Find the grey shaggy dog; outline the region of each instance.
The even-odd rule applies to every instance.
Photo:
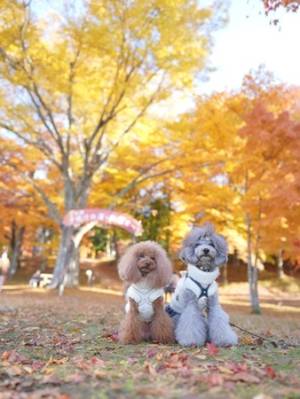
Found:
[[[167,306],[166,310],[173,319],[175,326],[175,334],[177,342],[184,346],[202,346],[209,342],[221,347],[236,345],[239,342],[237,336],[229,324],[229,318],[220,305],[218,297],[217,284],[215,281],[219,274],[219,267],[227,262],[227,244],[225,240],[222,236],[215,233],[214,228],[212,224],[207,223],[201,227],[194,227],[185,239],[180,253],[180,257],[187,266],[187,271],[180,280],[172,297],[171,303]]]

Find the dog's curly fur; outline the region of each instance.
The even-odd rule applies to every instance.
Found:
[[[172,267],[165,251],[159,244],[151,241],[146,241],[131,245],[121,259],[118,266],[119,277],[124,281],[127,288],[132,284],[136,284],[142,282],[152,289],[165,287],[169,282],[172,275]],[[119,341],[124,344],[136,344],[144,340],[150,340],[161,343],[170,343],[174,342],[173,324],[171,319],[165,311],[162,297],[158,297],[152,304],[154,313],[150,322],[142,320],[139,315],[138,304],[131,298],[129,298],[129,310],[124,319],[121,323],[119,331]]]
[[[202,347],[208,340],[218,346],[227,346],[236,345],[238,341],[237,336],[230,326],[229,318],[220,305],[217,291],[212,295],[207,298],[207,311],[208,315],[206,318],[198,306],[198,300],[195,294],[191,290],[187,290],[182,292],[184,303],[185,305],[182,312],[174,317],[175,331],[176,338],[179,343],[184,346],[198,345]],[[193,265],[200,270],[207,272],[212,272],[227,261],[227,244],[225,240],[222,236],[215,233],[213,225],[209,224],[199,227],[194,227],[184,241],[180,254],[180,258],[187,264]],[[176,290],[174,295],[177,295]]]
[[[199,244],[203,237],[209,237],[213,245],[216,252],[214,257],[210,263],[209,261],[209,269],[210,271],[226,263],[227,261],[227,254],[228,250],[226,241],[223,236],[215,233],[213,225],[211,223],[207,223],[200,227],[193,227],[193,228],[186,237],[183,242],[181,251],[179,256],[184,263],[189,263],[195,265],[199,265],[199,258],[196,253],[196,248]]]

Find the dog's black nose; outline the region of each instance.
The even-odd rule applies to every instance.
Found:
[[[208,248],[205,248],[203,251],[205,255],[209,254],[209,252],[210,252]]]

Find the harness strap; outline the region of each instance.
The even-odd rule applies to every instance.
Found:
[[[173,318],[175,316],[179,315],[181,314],[177,312],[168,304],[165,308],[165,310],[170,317]]]
[[[200,291],[200,295],[198,296],[198,300],[199,299],[203,297],[208,297],[208,290],[212,283],[207,286],[208,287],[203,287],[201,284],[201,283],[194,279],[190,276],[187,273],[185,277],[190,279],[199,287]]]

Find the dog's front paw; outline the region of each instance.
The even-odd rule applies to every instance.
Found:
[[[207,324],[205,318],[201,314],[194,303],[189,304],[181,315],[176,326],[175,332],[175,336],[178,343],[183,346],[202,346],[206,344],[208,331],[207,330]]]
[[[212,336],[210,336],[210,342],[219,347],[227,347],[234,346],[238,344],[238,338],[235,332],[231,330],[230,332],[229,328],[227,331],[222,333],[216,334],[212,334]]]
[[[184,334],[176,333],[176,339],[178,343],[182,346],[187,347],[199,346],[200,347],[205,345],[206,341],[206,335],[204,336],[199,336],[199,334],[187,334],[189,335]]]
[[[221,318],[217,318],[209,321],[209,338],[210,342],[219,347],[225,347],[234,346],[238,344],[238,337],[231,327],[228,321],[228,316],[227,316],[225,320]]]

